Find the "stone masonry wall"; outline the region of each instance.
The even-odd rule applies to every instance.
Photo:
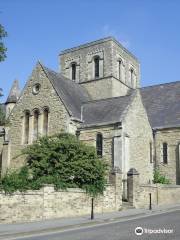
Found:
[[[75,216],[90,214],[91,210],[91,199],[83,190],[79,189],[67,189],[67,191],[55,191],[53,186],[46,186],[38,191],[28,191],[25,193],[19,193],[17,192],[12,195],[5,195],[4,193],[0,193],[0,223],[32,221],[39,220],[57,218]],[[119,210],[121,207],[122,201],[117,197],[121,195],[116,193],[116,186],[108,185],[105,192],[103,196],[98,197],[95,201],[94,209],[95,213],[102,213],[106,212]],[[121,189],[118,190],[121,191]]]
[[[178,151],[179,151],[178,146],[180,142],[180,129],[163,129],[165,130],[160,130],[156,132],[155,136],[156,156],[156,165],[157,167],[160,171],[162,175],[164,175],[168,178],[169,178],[172,184],[180,184],[180,157]],[[166,164],[163,163],[163,142],[166,142],[168,146],[168,163]]]
[[[82,85],[86,88],[93,99],[100,99],[126,95],[130,87],[135,88],[139,85],[139,64],[136,58],[130,53],[121,46],[113,39],[109,38],[100,40],[67,50],[63,51],[60,55],[60,59],[61,69],[62,74],[71,79],[72,70],[71,65],[72,63],[76,63],[76,81]],[[99,68],[99,77],[95,79],[94,72],[94,64],[93,59],[96,55],[100,57]],[[123,60],[123,66],[121,70],[122,74],[121,79],[119,76],[119,59]],[[134,72],[133,76],[134,82],[132,87],[130,77],[130,69],[133,68]]]
[[[135,202],[134,206],[137,208],[148,208],[149,206],[149,192],[150,194],[151,192],[152,206],[158,206],[172,204],[180,204],[180,186],[178,185],[166,185],[158,184],[154,184],[152,185],[141,185],[135,195]]]
[[[150,193],[151,195],[151,199],[152,207],[157,206],[175,204],[180,204],[180,186],[178,185],[166,184],[141,184],[138,172],[134,169],[131,169],[128,173],[128,202],[136,208],[144,208],[148,209],[150,205]]]
[[[72,62],[76,62],[79,66],[79,82],[85,82],[92,79],[89,67],[88,68],[89,63],[93,57],[93,56],[98,55],[100,55],[103,60],[103,77],[107,77],[111,75],[112,73],[112,56],[111,45],[111,41],[107,41],[103,42],[96,43],[93,45],[88,46],[88,45],[82,48],[76,48],[76,50],[69,51],[61,54],[60,57],[61,73],[67,77],[71,79],[71,77],[69,73],[70,71],[70,65]]]
[[[33,123],[33,110],[37,108],[40,113],[39,118],[42,123],[42,114],[44,106],[49,108],[49,113],[48,120],[49,124],[48,131],[48,135],[52,135],[61,132],[63,129],[65,132],[68,127],[69,120],[69,116],[64,106],[61,102],[54,89],[43,70],[40,64],[37,65],[32,74],[24,89],[22,94],[18,102],[14,108],[9,118],[10,124],[8,133],[10,142],[9,141],[10,149],[10,167],[17,168],[21,166],[24,162],[24,158],[20,157],[16,158],[16,157],[27,144],[23,144],[23,125],[24,111],[29,110],[31,115],[30,116],[30,130],[29,143],[32,143],[33,139],[32,131]],[[41,86],[39,93],[35,95],[32,92],[33,85],[39,83]],[[41,136],[42,128],[41,123],[38,128]],[[7,162],[7,159],[3,159],[3,160]]]
[[[147,183],[152,180],[153,176],[153,163],[150,163],[150,142],[153,142],[152,132],[147,116],[146,112],[142,103],[141,98],[139,94],[139,92],[137,92],[137,94],[132,102],[132,103],[129,108],[123,122],[123,138],[124,142],[125,140],[126,135],[129,140],[129,168],[135,168],[140,174],[140,183]],[[128,157],[126,152],[124,157]],[[130,169],[126,169],[127,171]],[[126,171],[125,176],[127,173]]]
[[[95,81],[82,82],[81,84],[88,92],[94,101],[95,100],[109,98],[121,96],[121,95],[124,96],[126,95],[129,89],[126,85],[124,85],[117,79],[113,77],[110,77],[106,78],[102,78]]]
[[[118,60],[122,60],[122,78],[121,80],[128,86],[135,88],[140,87],[140,65],[138,61],[138,60],[131,56],[131,54],[130,54],[123,49],[117,44],[114,41],[112,44],[112,56],[113,56],[112,60],[113,76],[117,78],[118,80],[119,76],[118,61]],[[132,87],[131,85],[130,78],[130,69],[133,68],[135,73],[134,76],[134,80],[135,82]]]
[[[110,169],[111,170],[113,166],[113,137],[121,134],[121,129],[115,129],[114,126],[103,126],[90,129],[92,128],[86,129],[82,129],[80,135],[79,139],[83,141],[83,142],[93,146],[96,147],[96,137],[97,133],[101,133],[103,136],[103,157],[108,164]]]

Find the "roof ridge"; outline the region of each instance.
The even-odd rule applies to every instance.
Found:
[[[147,88],[156,87],[163,85],[169,85],[173,84],[180,83],[180,80],[178,80],[176,81],[170,82],[157,84],[143,87],[138,89],[141,89],[139,90]]]
[[[120,98],[129,97],[132,95],[132,92],[124,96],[120,96],[108,98],[98,99],[94,100],[90,100],[84,103],[83,104],[83,105],[91,103],[99,102],[104,101],[116,99]]]

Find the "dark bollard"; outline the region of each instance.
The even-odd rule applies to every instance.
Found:
[[[94,198],[92,198],[91,201],[91,220],[95,219],[94,218]]]
[[[149,193],[149,210],[152,210],[152,204],[151,193]]]

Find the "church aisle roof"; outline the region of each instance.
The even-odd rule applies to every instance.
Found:
[[[136,91],[132,91],[130,94],[122,97],[117,97],[106,99],[93,101],[83,104],[82,109],[83,122],[82,127],[84,127],[108,124],[114,123],[121,122],[123,114],[126,108],[127,108],[130,103],[133,96]]]
[[[151,126],[154,129],[162,128],[175,127],[180,127],[180,81],[176,81],[178,82],[174,82],[147,87],[145,87],[140,89],[144,106],[145,106]]]
[[[70,112],[74,118],[81,119],[81,106],[83,103],[88,101],[91,100],[91,99],[86,90],[80,85],[66,78],[62,75],[53,71],[46,67],[42,66],[52,84],[57,92],[57,93],[64,103],[67,108]]]

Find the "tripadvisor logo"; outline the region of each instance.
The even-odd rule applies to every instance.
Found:
[[[135,234],[138,235],[142,235],[143,233],[143,228],[141,227],[136,227],[135,230]]]

